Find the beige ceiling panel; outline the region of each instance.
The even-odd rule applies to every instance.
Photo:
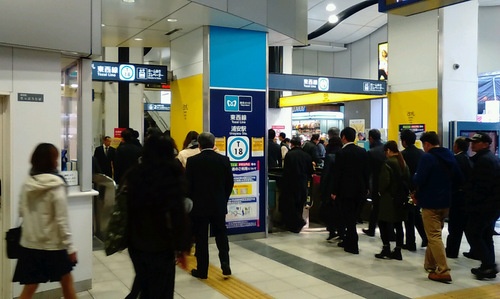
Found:
[[[188,32],[184,27],[191,28],[194,24],[197,27],[204,25],[209,25],[233,28],[241,28],[250,24],[251,22],[224,12],[193,3],[192,3],[168,17],[177,19],[177,22],[173,23],[176,28],[182,28],[183,32]],[[171,27],[171,23],[164,19],[153,26],[149,29],[160,30],[165,30],[166,33]]]
[[[184,0],[149,0],[137,1],[133,3],[126,3],[120,0],[109,1],[104,0],[102,3],[102,19],[104,24],[108,26],[134,27],[139,28],[145,28],[166,17],[190,3],[190,1]]]
[[[246,0],[231,0],[228,4],[228,12],[241,17],[260,24],[267,25],[267,4],[268,0],[254,0],[250,1]]]
[[[268,19],[267,23],[269,28],[288,36],[302,43],[307,43],[307,2],[299,0],[274,0],[272,1],[268,1]]]
[[[198,3],[202,5],[216,9],[223,11],[227,11],[228,9],[228,0],[192,0],[192,2]],[[255,1],[256,0],[252,0],[251,2]],[[232,1],[234,0],[230,0]]]
[[[163,48],[166,47],[170,47],[170,37],[165,35],[165,31],[153,30],[145,30],[131,37],[119,45],[121,47],[159,47]]]
[[[102,47],[118,47],[123,42],[127,40],[142,31],[143,29],[139,28],[119,27],[109,26],[101,27],[102,31]]]

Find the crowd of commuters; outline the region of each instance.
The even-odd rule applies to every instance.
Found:
[[[103,140],[103,145],[96,148],[95,157],[104,166],[105,174],[115,179],[119,184],[120,191],[126,194],[127,227],[126,234],[128,252],[135,271],[135,278],[127,299],[146,298],[174,298],[175,264],[186,267],[186,257],[195,241],[196,268],[191,270],[192,276],[205,280],[208,275],[208,225],[212,227],[219,252],[222,274],[226,276],[231,275],[226,224],[227,204],[233,189],[234,179],[228,157],[215,153],[215,136],[209,132],[199,133],[192,131],[187,134],[182,151],[178,152],[174,140],[160,130],[149,130],[144,139],[144,147],[140,144],[132,128],[122,131],[122,141],[114,152],[110,146],[110,139],[107,135]],[[77,261],[76,250],[73,245],[68,220],[66,182],[58,172],[59,152],[55,145],[44,143],[37,146],[31,158],[32,168],[23,188],[20,203],[20,215],[23,219],[21,242],[23,252],[18,261],[12,281],[25,285],[19,298],[32,298],[39,284],[51,281],[60,281],[63,291],[64,298],[76,298],[71,272]]]
[[[422,239],[420,246],[426,248],[424,267],[431,281],[452,282],[447,258],[458,258],[463,233],[472,249],[463,256],[481,261],[480,266],[471,270],[477,279],[494,278],[498,272],[492,236],[496,233],[493,227],[500,216],[500,160],[490,150],[491,138],[488,134],[480,132],[469,138],[460,137],[455,140],[452,151],[441,146],[437,132],[422,132],[420,138],[423,150],[415,145],[417,137],[413,131],[407,129],[400,132],[401,152],[397,141],[391,140],[384,143],[379,130],[373,129],[368,132],[369,151],[355,145],[356,132],[353,128],[347,127],[340,131],[336,127],[329,130],[324,157],[320,158],[317,147],[319,135],[313,134],[303,145],[299,137],[292,138],[290,149],[283,160],[283,174],[280,192],[279,208],[285,229],[297,233],[305,224],[302,213],[311,188],[307,187],[311,180],[312,166],[322,165],[320,187],[320,217],[329,233],[326,241],[335,242],[347,252],[354,254],[359,253],[356,225],[360,221],[361,207],[370,201],[371,209],[368,226],[361,232],[374,238],[378,225],[383,251],[374,255],[378,259],[403,260],[402,250],[417,251],[416,230]],[[448,221],[448,237],[443,243],[442,232],[445,221]],[[469,143],[474,156],[468,157]],[[270,147],[274,141],[270,130]],[[287,135],[280,133],[280,141]],[[391,251],[391,242],[395,242],[395,247]]]
[[[293,137],[288,145],[285,133],[280,135],[281,144],[274,143],[275,131],[269,129],[269,167],[283,166],[282,193],[279,206],[287,230],[298,234],[305,224],[302,214],[315,165],[324,165],[321,182],[322,217],[329,232],[328,241],[337,241],[346,253],[359,254],[357,223],[362,205],[369,196],[373,202],[369,227],[362,232],[373,237],[378,224],[383,249],[374,258],[403,260],[402,249],[416,251],[415,226],[423,238],[422,247],[427,247],[423,264],[431,281],[452,282],[447,258],[458,258],[461,240],[464,232],[471,249],[463,255],[481,261],[479,267],[470,270],[479,279],[493,279],[497,274],[493,237],[495,224],[500,215],[500,161],[489,148],[493,139],[486,133],[479,132],[468,138],[459,137],[455,140],[452,151],[442,146],[436,132],[422,132],[420,139],[423,151],[415,146],[416,134],[408,129],[401,132],[402,152],[395,140],[382,143],[380,130],[369,130],[370,151],[355,145],[356,131],[348,126],[341,131],[331,127],[327,145],[316,152],[319,142],[316,134],[303,146],[299,137]],[[209,132],[189,132],[179,153],[173,139],[161,132],[152,130],[145,136],[143,148],[131,128],[122,132],[122,142],[114,152],[110,148],[110,137],[103,138],[103,146],[96,148],[95,156],[104,166],[105,175],[112,174],[126,194],[128,216],[127,247],[136,275],[128,298],[174,298],[175,263],[184,266],[194,240],[197,267],[191,270],[192,276],[201,279],[208,278],[209,253],[208,248],[208,226],[213,230],[223,276],[231,275],[226,219],[228,200],[233,191],[234,179],[229,158],[216,152],[214,135]],[[31,158],[32,167],[21,193],[19,216],[23,218],[21,242],[24,250],[17,263],[12,281],[25,285],[19,298],[32,298],[40,283],[60,281],[65,298],[76,298],[71,272],[77,261],[76,250],[73,245],[68,220],[66,181],[58,173],[59,151],[53,144],[41,143],[35,149]],[[441,233],[447,219],[449,234],[445,245]],[[324,161],[316,160],[324,148]],[[468,156],[469,142],[474,156]],[[391,241],[395,241],[395,247],[391,252]]]

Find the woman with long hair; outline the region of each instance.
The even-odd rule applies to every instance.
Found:
[[[176,257],[182,263],[185,255],[191,249],[188,214],[185,206],[186,184],[183,174],[183,170],[179,163],[175,161],[173,140],[169,137],[164,135],[152,135],[145,141],[141,163],[132,168],[125,176],[125,186],[127,194],[128,222],[128,249],[136,274],[134,288],[137,286],[142,298],[173,298],[174,291]]]
[[[192,131],[188,132],[183,143],[183,149],[178,153],[177,158],[181,163],[184,168],[186,167],[187,159],[190,157],[200,153],[200,151],[197,139],[199,135],[200,134],[195,131]]]
[[[399,190],[405,186],[409,186],[410,179],[409,169],[399,151],[397,141],[388,141],[383,147],[387,159],[381,169],[379,180],[380,206],[378,218],[378,222],[381,238],[383,243],[383,247],[380,253],[375,255],[376,258],[385,259],[391,259],[402,260],[401,249],[403,245],[403,230],[402,221],[406,219],[407,211],[403,201],[408,199],[399,198],[400,194]],[[396,232],[396,246],[392,252],[390,248],[390,237],[393,233],[394,229]]]
[[[68,220],[66,182],[58,173],[59,150],[52,144],[48,143],[41,143],[35,149],[31,158],[32,169],[22,188],[19,212],[23,219],[22,228],[21,244],[23,251],[18,261],[13,278],[13,282],[20,282],[24,287],[19,298],[24,299],[32,298],[39,284],[51,281],[60,281],[65,299],[72,299],[76,297],[71,271],[77,262],[76,250],[73,246]]]

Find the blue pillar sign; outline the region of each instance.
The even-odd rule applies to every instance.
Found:
[[[248,233],[261,231],[265,230],[265,226],[261,219],[265,219],[264,181],[265,177],[264,170],[265,162],[263,152],[265,125],[263,118],[266,108],[265,91],[257,90],[212,89],[210,91],[210,131],[217,137],[226,137],[225,153],[230,159],[235,181],[233,192],[228,203],[228,214],[226,218],[228,230],[230,234]]]

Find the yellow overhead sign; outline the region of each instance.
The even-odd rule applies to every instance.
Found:
[[[312,94],[307,94],[285,97],[280,98],[279,103],[279,107],[288,107],[309,105],[331,103],[340,103],[350,101],[365,100],[370,99],[381,98],[385,98],[387,95],[377,95],[355,94],[329,93],[310,93]]]

